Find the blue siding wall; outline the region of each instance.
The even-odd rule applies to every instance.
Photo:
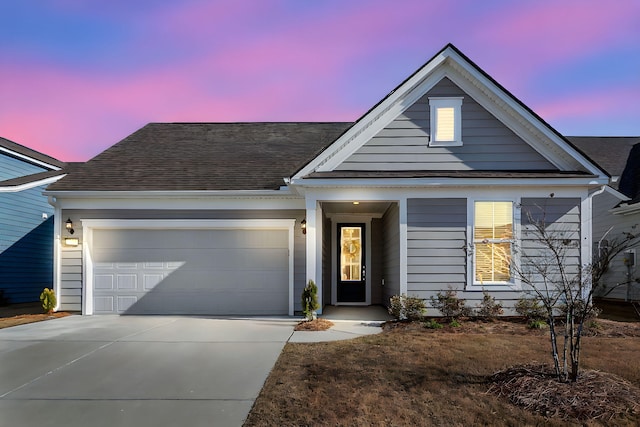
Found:
[[[46,171],[46,169],[0,153],[0,181],[24,176]]]
[[[53,209],[42,194],[44,187],[40,186],[20,192],[12,193],[0,193],[0,288],[11,303],[38,301],[41,292],[44,287],[52,287],[53,273]],[[49,219],[43,219],[43,213],[47,215]]]

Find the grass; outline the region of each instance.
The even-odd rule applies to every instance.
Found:
[[[524,325],[499,321],[494,323],[464,322],[461,328],[427,329],[418,324],[400,325],[381,334],[346,341],[306,344],[301,343],[287,344],[246,421],[246,426],[315,426],[319,425],[380,426],[428,425],[441,426],[470,426],[481,425],[502,426],[573,425],[571,421],[537,415],[512,404],[506,399],[488,393],[488,378],[494,373],[514,365],[536,362],[550,362],[547,331],[527,330]],[[634,324],[620,330],[614,322],[604,320],[598,336],[584,337],[583,368],[605,371],[623,378],[636,387],[640,387],[640,364],[636,363],[640,345],[640,325]],[[605,421],[574,422],[574,425],[639,425],[640,415],[636,413]],[[613,333],[605,333],[608,327]]]

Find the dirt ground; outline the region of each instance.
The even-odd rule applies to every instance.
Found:
[[[65,312],[57,312],[50,315],[44,313],[40,303],[34,302],[36,303],[30,303],[12,304],[0,307],[0,329],[19,325],[68,316],[71,313]]]

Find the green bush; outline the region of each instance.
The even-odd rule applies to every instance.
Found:
[[[307,320],[313,320],[316,316],[316,311],[319,307],[317,295],[318,288],[313,280],[309,280],[308,284],[307,284],[303,290],[301,300],[302,306],[302,310]]]
[[[443,327],[443,325],[436,320],[434,319],[430,319],[424,322],[424,327],[430,329],[442,329]]]
[[[524,297],[519,299],[515,306],[515,310],[518,314],[526,319],[530,324],[534,321],[544,321],[547,317],[546,311],[537,298],[531,298]]]
[[[457,319],[461,317],[465,317],[471,315],[471,309],[466,306],[466,300],[457,297],[457,292],[450,288],[442,294],[442,292],[438,292],[435,297],[430,297],[433,307],[440,311],[443,316],[448,319]]]
[[[416,297],[408,297],[405,295],[395,295],[390,298],[390,304],[388,311],[392,316],[398,320],[418,320],[422,318],[426,311],[426,305],[423,299]]]
[[[40,300],[43,308],[46,313],[49,314],[53,313],[53,311],[57,303],[57,299],[53,290],[48,288],[44,288],[44,289],[40,296]]]
[[[489,294],[489,292],[483,289],[483,300],[477,306],[477,316],[487,320],[495,320],[496,318],[504,313],[503,309],[502,304],[496,302],[494,297]]]
[[[457,319],[453,318],[449,324],[452,327],[460,327],[461,325]]]
[[[528,328],[533,329],[545,329],[548,325],[546,321],[542,320],[530,320],[528,323]]]

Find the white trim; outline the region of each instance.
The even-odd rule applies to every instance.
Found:
[[[359,187],[363,188],[370,187],[388,188],[392,187],[397,189],[404,188],[420,188],[429,189],[437,187],[464,187],[468,188],[492,186],[516,187],[565,186],[597,187],[608,184],[608,178],[598,178],[590,176],[582,178],[575,177],[569,178],[558,177],[548,178],[541,177],[529,178],[452,178],[445,177],[423,178],[346,178],[342,179],[322,178],[316,178],[292,181],[292,185],[298,185],[307,188],[325,187],[330,188],[353,187]]]
[[[294,245],[295,219],[256,219],[234,220],[130,220],[108,219],[80,219],[83,229],[83,240],[82,244],[83,258],[83,314],[89,315],[93,314],[93,262],[92,258],[93,234],[94,229],[141,229],[152,230],[175,229],[191,230],[204,229],[271,229],[288,230],[289,283],[288,314],[293,317],[294,311]]]
[[[475,217],[475,202],[508,202],[512,203],[512,219],[513,235],[511,244],[512,262],[519,264],[519,257],[516,250],[521,240],[521,228],[520,224],[521,214],[521,196],[483,196],[481,197],[467,197],[467,221],[466,232],[467,236],[466,240],[467,250],[467,279],[466,290],[471,291],[481,291],[484,289],[494,291],[505,291],[520,290],[521,285],[517,277],[511,277],[510,282],[477,282],[475,278],[475,257],[476,253],[474,239]]]
[[[59,232],[61,228],[61,208],[54,203],[51,203],[51,199],[48,201],[54,206],[54,220],[53,261],[53,288],[54,292],[57,297],[57,302],[54,311],[58,311],[60,309],[61,301],[61,270],[62,266],[61,241],[61,236]]]
[[[140,198],[132,197],[120,198],[114,194],[101,197],[94,195],[90,197],[69,197],[69,194],[62,194],[58,192],[44,192],[48,195],[57,199],[63,209],[85,209],[98,210],[115,209],[138,210],[144,209],[157,210],[280,210],[305,210],[304,198],[299,196],[281,197],[263,197],[259,196],[235,197],[210,196],[196,194],[182,196],[177,194],[170,196],[144,197],[142,194]]]
[[[11,156],[35,165],[54,170],[61,170],[62,168],[36,159],[32,157],[25,155],[9,149],[5,147],[0,147],[0,152],[4,152]]]
[[[403,197],[398,200],[399,228],[399,252],[400,250],[399,259],[399,272],[400,278],[399,289],[400,295],[407,295],[408,289],[408,267],[407,269],[408,261],[408,216],[407,197]]]
[[[462,135],[462,109],[463,97],[429,97],[430,121],[430,137],[429,146],[437,147],[463,146]],[[436,138],[438,129],[437,110],[440,108],[454,108],[454,136],[453,140],[439,140]]]
[[[574,170],[581,167],[597,176],[599,180],[606,178],[606,174],[574,148],[537,117],[460,55],[452,47],[448,47],[421,68],[351,127],[324,151],[295,174],[293,180],[298,180],[315,171],[328,171],[333,170],[370,139],[374,135],[445,77],[449,78],[470,96],[539,152],[542,156],[562,170]]]
[[[57,181],[67,175],[58,175],[56,176],[47,178],[18,185],[14,186],[0,186],[0,192],[18,192],[44,185],[47,185]]]
[[[331,214],[331,239],[332,243],[331,252],[331,301],[332,305],[371,305],[371,285],[371,252],[372,248],[371,241],[371,225],[372,219],[376,216],[363,214],[359,215],[345,214]],[[366,290],[365,295],[365,302],[356,303],[348,302],[337,302],[337,295],[338,257],[337,248],[338,244],[337,227],[338,223],[365,224],[365,286]]]

